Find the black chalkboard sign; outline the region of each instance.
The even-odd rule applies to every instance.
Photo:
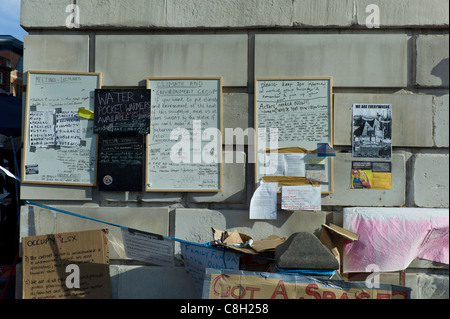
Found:
[[[95,96],[94,123],[94,133],[127,132],[133,132],[141,134],[150,134],[150,118],[151,90],[145,89],[95,89]]]
[[[142,191],[143,164],[144,150],[143,135],[109,135],[103,134],[99,135],[98,154],[98,175],[97,175],[99,190],[108,191]]]

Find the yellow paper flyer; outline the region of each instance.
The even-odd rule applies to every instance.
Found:
[[[352,161],[352,175],[351,177],[352,189],[391,189],[391,162],[381,162],[359,161]]]

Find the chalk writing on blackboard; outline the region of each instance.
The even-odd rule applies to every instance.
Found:
[[[121,136],[109,136],[101,134],[99,138],[98,163],[98,184],[100,190],[117,191],[142,191],[142,171],[144,154],[143,135]]]
[[[143,134],[148,134],[150,130],[150,90],[140,89],[97,89],[95,92],[94,133],[111,132],[135,132]]]

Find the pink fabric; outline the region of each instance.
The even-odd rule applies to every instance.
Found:
[[[349,242],[344,245],[344,261],[343,265],[345,273],[354,272],[371,272],[375,270],[382,272],[405,270],[416,257],[446,264],[449,264],[449,216],[432,216],[425,214],[418,214],[416,209],[414,214],[408,215],[409,211],[405,208],[397,210],[386,209],[384,214],[382,207],[379,212],[371,209],[367,211],[360,208],[362,213],[358,215],[358,208],[346,217],[344,210],[344,228],[354,232],[360,235],[359,240],[354,242]]]

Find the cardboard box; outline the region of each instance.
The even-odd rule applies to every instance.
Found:
[[[37,236],[23,237],[22,242],[23,278],[23,299],[74,299],[78,298],[93,299],[105,299],[111,297],[109,266],[108,233],[108,229],[99,229],[97,230],[52,234]]]
[[[255,255],[267,252],[271,252],[275,250],[275,248],[286,240],[286,237],[281,237],[276,235],[272,235],[268,237],[261,240],[253,240],[252,237],[242,233],[240,233],[235,229],[231,232],[219,230],[212,227],[213,235],[213,242],[216,246],[223,247],[231,249],[248,254]]]
[[[335,256],[339,263],[339,271],[342,275],[343,263],[343,249],[345,241],[356,241],[359,239],[359,235],[336,225],[332,224],[328,225],[322,223],[322,229],[321,234],[319,239],[323,245],[327,247],[331,252]]]

